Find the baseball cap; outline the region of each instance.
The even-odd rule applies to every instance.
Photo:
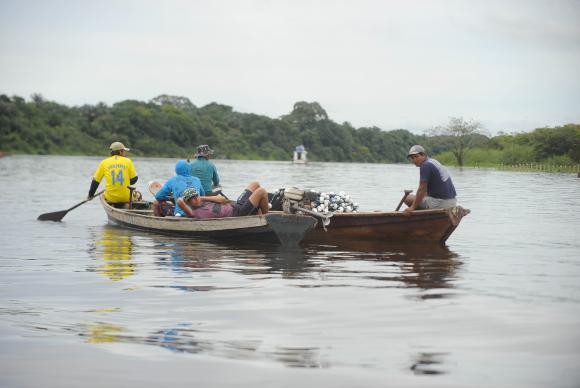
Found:
[[[415,145],[410,148],[407,156],[409,157],[412,155],[418,154],[421,153],[425,154],[426,153],[424,148],[420,145]]]
[[[122,142],[113,142],[110,146],[110,150],[113,151],[119,151],[121,150],[130,151],[130,149],[125,147]]]

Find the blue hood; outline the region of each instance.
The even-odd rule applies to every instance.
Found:
[[[177,175],[186,176],[190,176],[190,167],[186,160],[180,160],[176,163],[175,170],[175,171]]]

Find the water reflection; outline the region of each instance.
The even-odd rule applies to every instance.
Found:
[[[445,246],[413,244],[397,245],[365,241],[345,241],[337,245],[310,245],[290,250],[273,246],[259,246],[239,243],[231,244],[200,239],[161,235],[153,233],[132,231],[106,226],[95,244],[95,251],[103,261],[100,272],[108,275],[111,279],[116,280],[134,273],[136,265],[132,263],[132,238],[138,238],[150,244],[149,253],[146,249],[142,254],[154,256],[155,264],[161,267],[166,267],[178,274],[213,272],[227,272],[239,274],[254,280],[275,278],[305,280],[301,283],[293,283],[298,287],[314,287],[335,286],[356,287],[355,282],[332,283],[319,280],[369,280],[374,282],[358,282],[359,287],[407,287],[422,291],[420,298],[425,300],[447,297],[455,295],[444,291],[452,288],[458,272],[463,263],[458,255]],[[174,283],[176,278],[163,279],[168,283],[156,287],[172,287],[187,291],[205,291],[234,288],[222,285],[218,287],[193,284],[198,277],[180,277],[190,282],[186,285]],[[356,263],[368,263],[364,267],[352,265]]]
[[[268,245],[258,246],[253,244],[217,242],[201,239],[193,239],[159,235],[149,235],[157,250],[157,263],[162,266],[169,266],[172,271],[179,273],[195,272],[224,271],[236,273],[246,276],[276,274],[286,279],[299,278],[318,265],[308,260],[304,249],[300,248],[291,249]]]
[[[98,260],[103,261],[97,265],[96,272],[105,275],[114,281],[118,281],[134,274],[135,270],[135,265],[132,258],[133,250],[133,245],[131,233],[122,229],[105,226],[100,233],[94,238],[94,246],[90,250]]]
[[[372,292],[388,293],[390,289],[407,289],[400,297],[424,301],[457,295],[453,288],[462,264],[459,256],[448,248],[434,245],[395,245],[372,242],[345,242],[338,245],[309,245],[292,250],[252,244],[230,244],[203,239],[170,236],[138,231],[132,231],[106,226],[97,235],[93,253],[104,263],[95,270],[114,280],[122,279],[135,271],[134,259],[137,249],[142,277],[134,278],[142,289],[148,287],[171,289],[183,292],[182,296],[189,300],[187,294],[200,292],[213,294],[190,300],[200,303],[194,317],[178,313],[172,317],[173,323],[166,320],[144,330],[103,322],[83,326],[81,336],[86,337],[88,343],[130,343],[156,346],[177,353],[205,354],[214,357],[244,360],[269,360],[292,367],[309,368],[325,368],[340,362],[329,360],[329,345],[319,346],[320,340],[305,341],[298,346],[294,343],[272,340],[290,329],[309,332],[308,314],[322,306],[321,314],[336,315],[332,301],[326,300],[312,303],[311,296],[320,297],[327,292],[303,290],[310,288],[344,288],[331,291],[335,295],[348,296],[353,289],[357,293],[365,293],[364,289],[376,289]],[[441,370],[444,354],[420,353],[413,360],[409,370],[416,374],[431,374],[446,373]],[[225,305],[223,312],[212,307],[206,310],[203,305],[216,297],[217,293],[224,293],[217,298],[238,298],[232,305]],[[260,331],[261,319],[268,321],[273,310],[279,318],[280,329],[267,327],[267,334]],[[298,327],[289,326],[295,314],[304,318]],[[223,319],[222,314],[234,310],[238,315]],[[239,332],[237,319],[250,328]],[[379,322],[385,322],[380,315],[372,317]],[[355,320],[349,323],[346,317],[346,325],[361,324]],[[360,306],[352,304],[348,309],[355,310]],[[341,323],[328,322],[331,328]],[[326,331],[318,328],[323,338]],[[235,288],[235,293],[226,293]],[[264,305],[257,305],[259,299]]]
[[[368,271],[360,276],[370,280],[383,281],[392,283],[396,282],[410,288],[416,288],[422,293],[417,297],[424,300],[448,297],[454,295],[443,290],[453,288],[453,282],[457,277],[458,270],[463,264],[458,255],[444,246],[425,244],[413,244],[395,245],[378,242],[360,241],[345,241],[337,245],[309,245],[309,251],[327,260],[337,262],[348,260],[360,260],[373,262],[377,265],[373,267],[374,272]]]
[[[411,365],[410,369],[414,374],[419,375],[438,375],[448,373],[441,368],[444,363],[444,357],[450,355],[447,353],[439,353],[435,352],[429,353],[425,352],[421,352],[416,355],[412,365]]]
[[[398,287],[402,285],[422,291],[420,299],[432,299],[453,296],[443,290],[453,288],[453,283],[462,264],[459,256],[447,247],[429,244],[413,244],[397,245],[365,241],[345,241],[337,245],[322,245],[312,244],[291,250],[274,246],[237,243],[231,244],[203,239],[195,239],[144,232],[132,231],[106,225],[95,239],[94,254],[104,262],[97,268],[98,272],[106,275],[113,280],[119,280],[135,273],[133,258],[133,238],[145,238],[149,246],[143,253],[154,257],[156,265],[169,268],[173,273],[179,274],[213,272],[228,272],[240,274],[246,277],[259,276],[263,279],[274,278],[303,280],[344,279],[371,280],[363,285],[369,287]],[[210,291],[217,288],[213,286],[187,285],[177,285],[170,282],[162,286],[192,291]],[[323,287],[331,284],[304,282],[301,286],[312,286]],[[352,263],[368,263],[363,269],[348,264]],[[356,286],[350,283],[335,283],[331,286]]]
[[[319,349],[314,347],[281,347],[274,350],[262,349],[263,341],[259,340],[216,340],[203,338],[206,333],[197,329],[190,323],[181,323],[169,328],[157,330],[146,336],[142,336],[128,333],[122,325],[102,322],[96,322],[91,324],[82,326],[79,334],[88,344],[126,343],[158,346],[175,353],[206,354],[216,357],[221,357],[229,359],[246,360],[271,359],[280,362],[289,367],[318,368],[328,367],[329,363],[322,360]]]
[[[198,272],[215,268],[221,257],[221,253],[210,243],[205,242],[172,237],[168,236],[153,236],[152,239],[158,253],[157,258],[157,263],[163,266],[169,266],[171,270],[180,273],[184,273],[193,271]]]
[[[84,334],[88,343],[97,344],[118,342],[123,330],[122,326],[117,324],[103,323],[95,323],[86,326],[86,331]]]
[[[165,250],[165,255],[159,256],[158,263],[162,265],[169,265],[173,271],[179,272],[222,271],[237,273],[246,277],[259,276],[263,279],[278,278],[289,280],[305,280],[297,287],[312,287],[337,286],[354,287],[358,284],[345,281],[356,279],[363,287],[399,287],[402,283],[405,287],[418,289],[423,292],[418,297],[425,300],[453,296],[443,290],[452,288],[462,262],[457,254],[446,247],[435,245],[396,245],[373,242],[345,242],[340,245],[310,245],[290,250],[273,246],[264,246],[257,248],[253,245],[215,243],[186,239],[179,239],[169,236],[151,236],[157,248]],[[352,263],[368,263],[363,269],[350,265]],[[202,288],[192,286],[191,290],[210,290],[215,288]],[[336,281],[321,282],[321,279]],[[346,282],[335,282],[342,279]]]

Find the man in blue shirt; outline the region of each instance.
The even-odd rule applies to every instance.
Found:
[[[404,212],[409,213],[414,210],[418,210],[438,208],[450,208],[455,206],[457,202],[456,197],[456,191],[449,173],[445,167],[436,160],[428,157],[423,147],[419,145],[415,145],[408,151],[408,158],[418,167],[420,167],[420,181],[416,195],[408,195],[405,200],[405,204],[409,207]]]
[[[210,195],[214,187],[219,186],[220,181],[216,166],[209,160],[210,156],[215,152],[207,145],[199,145],[197,148],[197,152],[194,156],[195,160],[191,161],[190,165],[190,174],[195,177],[199,178],[205,191],[206,195]]]
[[[186,216],[186,213],[176,204],[174,205],[169,202],[172,198],[175,202],[179,198],[186,189],[193,187],[200,195],[204,196],[205,192],[202,186],[199,178],[190,175],[189,170],[189,165],[186,160],[181,160],[176,163],[175,170],[175,176],[169,179],[155,195],[156,200],[153,207],[155,216],[167,216],[171,215],[180,216]]]

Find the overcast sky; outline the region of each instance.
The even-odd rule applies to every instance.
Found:
[[[424,129],[448,123],[449,116],[478,120],[493,134],[499,132],[529,131],[538,127],[580,122],[580,1],[500,0],[381,1],[229,0],[183,1],[171,0],[141,1],[83,0],[59,1],[0,0],[0,93],[28,98],[34,93],[41,93],[46,99],[69,105],[113,103],[128,99],[148,101],[161,93],[188,97],[197,107],[216,102],[232,106],[235,110],[277,117],[290,112],[295,101],[318,101],[335,122],[349,121],[354,127],[377,126],[385,130],[404,128],[421,134]]]

